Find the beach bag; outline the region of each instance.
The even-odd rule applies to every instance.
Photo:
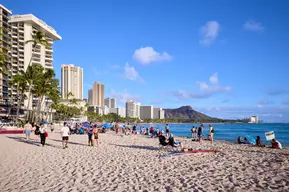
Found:
[[[46,131],[45,133],[45,137],[48,137],[48,133]]]

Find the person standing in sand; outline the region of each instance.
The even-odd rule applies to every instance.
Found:
[[[213,144],[213,141],[214,129],[213,127],[210,123],[209,128],[209,133],[211,144]]]
[[[194,125],[191,130],[192,136],[192,140],[195,140],[196,138],[196,130],[195,132],[196,129]]]
[[[30,140],[30,136],[32,129],[32,125],[27,121],[25,125],[24,126],[24,130],[26,137],[27,140]]]
[[[93,139],[92,141],[93,137],[92,139],[93,135],[93,129],[94,127],[93,122],[90,122],[90,125],[88,129],[87,127],[88,141],[88,146],[93,146]]]
[[[40,125],[40,131],[39,129],[40,133],[40,137],[42,146],[44,147],[46,139],[47,130],[43,123]]]
[[[63,147],[63,149],[68,148],[68,142],[70,133],[70,129],[68,127],[66,122],[64,122],[64,127],[61,128],[61,132]]]
[[[165,128],[166,136],[168,137],[170,134],[170,132],[168,124],[166,124]]]
[[[98,147],[99,142],[98,144],[99,135],[98,132],[97,124],[95,124],[92,133],[93,131],[93,135],[95,142],[95,143]]]
[[[117,122],[115,126],[115,130],[117,136],[118,135],[119,129],[119,123]]]
[[[203,138],[202,140],[203,134],[203,123],[198,129],[198,133],[197,131],[199,141],[201,145],[203,142]]]

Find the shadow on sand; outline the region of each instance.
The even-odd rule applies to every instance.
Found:
[[[68,141],[68,146],[70,144],[74,145],[87,146],[87,144],[78,143],[74,142]],[[55,139],[50,139],[50,140],[62,143],[64,141]]]
[[[7,136],[7,138],[12,139],[18,142],[20,142],[31,145],[38,146],[42,146],[39,141],[34,140],[30,139],[32,140],[26,140],[26,138],[22,137],[17,137]],[[56,148],[61,148],[61,146],[58,146],[47,143],[45,143],[45,146],[48,146]]]
[[[130,145],[120,145],[114,144],[110,144],[108,145],[113,145],[119,147],[123,147],[137,149],[152,150],[159,150],[159,148],[151,146],[144,146]]]

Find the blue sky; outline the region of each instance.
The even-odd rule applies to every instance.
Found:
[[[184,105],[190,105],[197,110],[212,116],[226,118],[241,118],[256,114],[268,122],[289,122],[289,79],[288,75],[289,67],[289,15],[288,10],[289,2],[285,0],[275,1],[230,1],[150,0],[144,1],[128,0],[118,1],[106,0],[92,1],[85,0],[74,2],[66,0],[59,1],[53,0],[42,2],[31,0],[1,0],[2,4],[12,10],[14,14],[21,14],[32,13],[56,29],[63,39],[55,43],[54,50],[54,67],[58,77],[60,77],[60,65],[66,63],[71,63],[84,68],[84,94],[87,98],[87,91],[94,81],[105,83],[105,96],[112,96],[117,98],[119,106],[127,99],[134,99],[139,101],[144,105],[153,105],[165,108],[174,108]]]

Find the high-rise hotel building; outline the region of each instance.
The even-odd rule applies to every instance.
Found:
[[[116,108],[116,99],[114,98],[105,98],[104,101],[104,105],[108,107],[109,108]]]
[[[57,34],[57,33],[52,27],[48,25],[43,21],[31,14],[27,14],[25,15],[12,15],[10,18],[9,23],[11,27],[11,47],[12,45],[11,52],[12,74],[13,75],[17,74],[20,71],[26,70],[31,60],[31,63],[36,63],[41,64],[44,68],[48,68],[53,69],[53,41],[57,40],[61,40],[61,36]],[[42,45],[36,45],[36,47],[33,47],[33,43],[25,43],[29,40],[32,40],[32,34],[37,31],[40,31],[44,33],[47,41],[48,41],[48,46],[46,47]],[[17,92],[15,87],[12,87],[12,95],[16,96]],[[25,100],[24,105],[27,106],[28,104],[28,100]]]
[[[89,105],[97,107],[104,107],[104,84],[98,82],[94,82],[93,84],[93,88],[88,91],[88,101]]]
[[[73,94],[73,98],[75,98],[81,100],[83,99],[83,68],[78,67],[73,65],[74,64],[63,64],[61,68],[61,88],[62,98],[65,99],[66,99],[68,94],[71,93]]]
[[[5,108],[5,111],[7,109],[10,96],[11,92],[11,90],[8,85],[8,81],[11,77],[11,71],[10,73],[11,63],[10,52],[11,46],[11,42],[10,31],[9,18],[12,13],[12,12],[0,4],[0,56],[1,58],[5,58],[6,62],[1,65],[0,80],[0,105]],[[7,71],[3,68],[2,69],[2,65],[6,65]]]
[[[53,28],[48,25],[43,21],[31,14],[24,15],[12,15],[9,22],[11,26],[12,46],[12,65],[15,64],[18,66],[21,66],[25,71],[30,62],[31,57],[32,55],[32,63],[37,63],[41,65],[46,68],[53,68],[53,41],[57,40],[61,40],[61,38]],[[37,31],[40,31],[44,33],[48,42],[48,46],[46,47],[42,45],[38,45],[33,49],[33,43],[24,43],[32,39],[32,34]],[[18,70],[14,70],[13,74]]]
[[[135,101],[130,100],[126,102],[126,115],[127,117],[136,118],[140,118],[140,103],[139,103]]]

